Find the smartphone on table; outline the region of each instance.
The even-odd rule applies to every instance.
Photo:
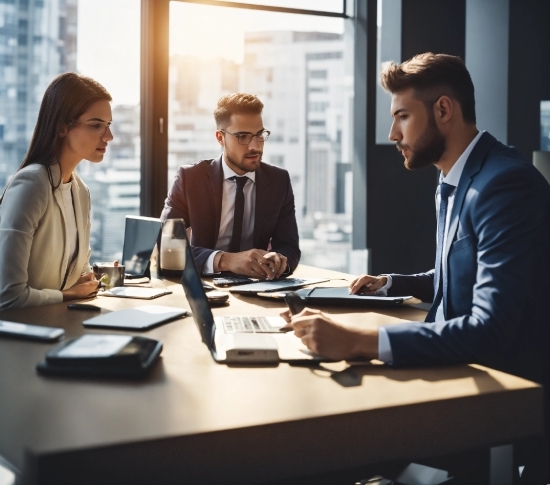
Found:
[[[62,337],[65,333],[64,329],[60,328],[26,324],[19,323],[0,320],[0,336],[5,336],[9,337],[43,341],[55,341]]]

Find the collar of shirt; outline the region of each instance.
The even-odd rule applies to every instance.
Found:
[[[222,169],[223,167],[224,180],[226,180],[232,177],[239,177],[240,175],[234,172],[227,164],[225,160],[225,158],[223,158]],[[255,183],[255,172],[248,172],[243,175],[247,177]]]
[[[457,187],[459,183],[465,164],[475,145],[476,145],[482,134],[480,130],[475,138],[471,142],[457,160],[447,175],[443,177],[441,181],[450,185]],[[441,176],[443,175],[441,172]]]

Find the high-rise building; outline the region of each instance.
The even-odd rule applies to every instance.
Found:
[[[239,64],[219,58],[210,60],[205,60],[192,56],[173,56],[170,65],[170,96],[169,137],[168,184],[170,188],[177,166],[195,163],[199,160],[217,157],[221,152],[221,148],[216,141],[214,133],[215,129],[213,114],[217,101],[221,96],[239,91]]]
[[[53,78],[59,74],[76,69],[77,31],[77,10],[78,0],[0,0],[0,187],[3,187],[20,164],[26,153],[35,124],[39,107],[44,91]]]

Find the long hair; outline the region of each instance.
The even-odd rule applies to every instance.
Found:
[[[27,154],[17,171],[32,164],[41,164],[47,168],[49,180],[53,191],[59,186],[62,180],[54,181],[52,175],[51,166],[58,163],[64,140],[60,135],[65,129],[69,130],[73,128],[78,118],[95,102],[102,100],[111,101],[112,97],[104,87],[93,79],[71,72],[60,75],[53,80],[45,91],[40,107],[36,124]]]

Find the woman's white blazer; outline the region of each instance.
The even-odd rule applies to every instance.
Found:
[[[60,188],[53,191],[48,177],[47,168],[38,164],[33,164],[17,172],[10,182],[0,206],[0,309],[14,308],[43,305],[63,301],[61,291],[74,285],[81,275],[90,271],[90,196],[88,188],[74,171],[72,178],[72,192],[78,238],[77,253],[71,264],[69,252],[68,233],[62,195]],[[60,178],[59,164],[51,165],[53,179],[56,186]]]

